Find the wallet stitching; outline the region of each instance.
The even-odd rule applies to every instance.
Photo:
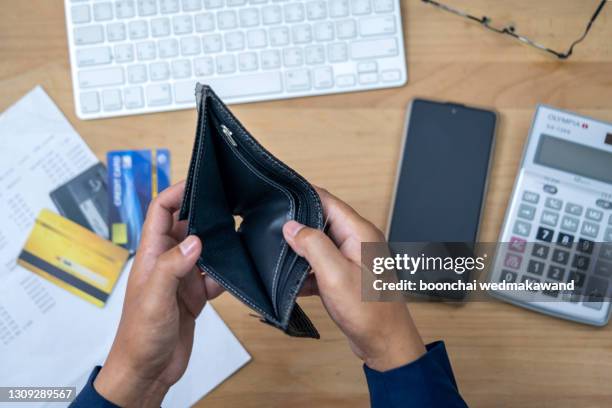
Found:
[[[280,162],[273,156],[269,153],[251,137],[245,137],[242,133],[241,136],[242,141],[248,144],[255,150],[263,155],[270,163],[278,171],[286,175],[295,180],[304,187],[308,194],[312,197],[317,210],[316,224],[319,229],[322,227],[322,217],[318,216],[323,213],[318,196],[314,193],[313,188],[303,178]],[[248,135],[248,132],[233,115],[233,114],[225,109],[221,103],[214,98],[210,98],[212,102],[231,123],[240,130],[240,132]],[[288,307],[282,312],[281,321],[286,321],[292,308]],[[292,284],[288,287],[293,290],[298,285]],[[295,302],[296,296],[293,296],[293,301],[288,304],[290,305]],[[283,244],[284,248],[288,245],[285,241]],[[306,276],[298,281],[303,282]],[[299,275],[305,275],[302,270]],[[210,92],[215,96],[214,91]]]

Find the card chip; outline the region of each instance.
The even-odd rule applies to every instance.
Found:
[[[123,244],[127,244],[128,240],[127,233],[127,224],[123,223],[116,223],[112,224],[112,242],[119,245]]]

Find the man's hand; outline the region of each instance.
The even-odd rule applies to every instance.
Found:
[[[184,182],[168,188],[151,202],[143,228],[142,239],[129,278],[121,319],[114,342],[106,362],[93,385],[99,393],[108,400],[122,407],[144,406],[149,407],[159,407],[169,387],[178,381],[185,371],[192,350],[195,320],[202,310],[207,300],[218,296],[223,290],[211,279],[201,274],[195,266],[203,245],[195,235],[185,238],[186,224],[177,220],[178,211],[184,191]]]
[[[348,338],[352,349],[370,368],[383,371],[402,366],[416,359],[425,353],[425,347],[404,303],[366,302],[361,301],[361,242],[375,242],[384,241],[384,236],[377,228],[358,214],[349,206],[326,191],[318,189],[328,221],[329,237],[321,231],[306,227],[294,221],[287,222],[283,228],[285,238],[294,251],[308,260],[314,273],[307,278],[303,291],[303,295],[320,295],[324,305],[331,317]]]

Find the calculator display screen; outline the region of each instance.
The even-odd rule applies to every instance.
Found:
[[[612,183],[612,153],[584,145],[575,143],[562,139],[548,135],[542,133],[535,156],[534,163],[582,176],[608,183]]]

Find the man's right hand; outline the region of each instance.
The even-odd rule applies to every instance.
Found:
[[[319,295],[330,316],[347,337],[354,353],[371,368],[380,371],[385,371],[405,365],[417,359],[426,352],[423,343],[405,304],[397,302],[362,302],[361,297],[361,242],[377,242],[384,241],[384,237],[380,230],[357,213],[348,205],[324,190],[317,189],[322,201],[325,214],[328,220],[328,235],[319,230],[313,229],[293,221],[287,222],[283,228],[284,237],[295,252],[307,259],[312,267],[313,273],[306,281],[302,295]]]

